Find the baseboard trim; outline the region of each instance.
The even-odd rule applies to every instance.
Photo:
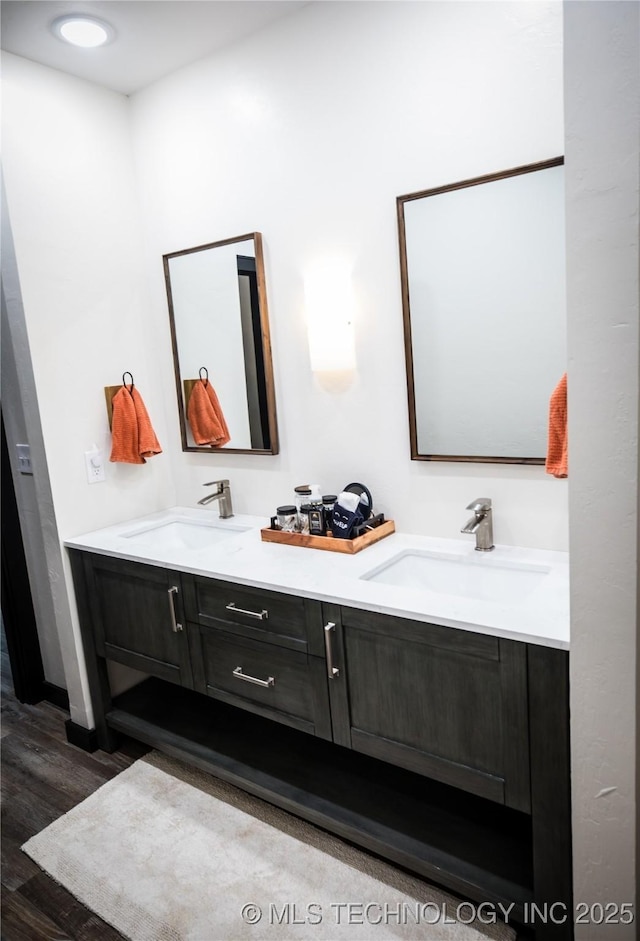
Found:
[[[93,752],[98,750],[98,746],[97,733],[95,729],[87,729],[77,724],[70,719],[65,722],[66,737],[69,743],[87,752]]]
[[[56,685],[45,680],[42,684],[42,695],[43,699],[64,710],[69,711],[69,697],[67,691],[63,688]]]

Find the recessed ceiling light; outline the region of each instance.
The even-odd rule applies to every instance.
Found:
[[[52,32],[59,38],[73,45],[86,48],[93,48],[101,46],[111,41],[115,35],[114,29],[106,22],[89,15],[79,14],[73,14],[57,18],[51,25]]]

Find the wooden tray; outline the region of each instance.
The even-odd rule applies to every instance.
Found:
[[[388,520],[355,539],[346,539],[297,533],[285,532],[279,530],[268,528],[261,529],[261,537],[263,541],[338,552],[350,554],[354,554],[395,532],[395,524],[393,520]]]

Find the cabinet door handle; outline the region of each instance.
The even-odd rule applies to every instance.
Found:
[[[335,631],[336,626],[334,622],[328,622],[324,628],[325,646],[328,678],[333,679],[339,676],[339,669],[334,666],[332,642],[331,634]]]
[[[275,684],[275,679],[273,676],[269,676],[266,681],[243,673],[242,666],[237,666],[232,672],[234,677],[249,683],[263,687],[273,687]]]
[[[226,610],[261,620],[268,619],[268,610],[264,609],[259,612],[238,608],[234,602],[232,602],[226,605]]]
[[[183,628],[181,623],[177,622],[175,607],[174,596],[178,594],[179,590],[177,586],[173,586],[168,589],[168,596],[171,619],[173,633],[182,632]]]

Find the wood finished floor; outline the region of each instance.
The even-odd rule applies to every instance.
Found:
[[[73,807],[147,751],[146,747],[131,740],[123,741],[122,750],[112,755],[99,751],[89,754],[66,742],[64,723],[69,717],[67,712],[45,702],[34,705],[21,704],[16,700],[3,635],[1,648],[2,722],[0,729],[2,758],[1,941],[119,941],[123,936],[81,904],[69,893],[41,870],[19,849],[23,843]]]

